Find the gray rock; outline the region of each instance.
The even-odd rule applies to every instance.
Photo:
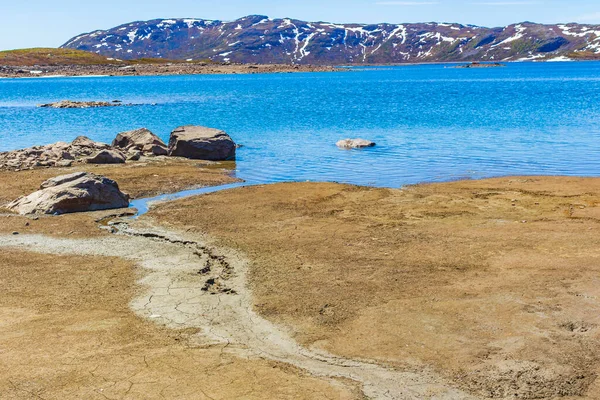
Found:
[[[61,161],[56,162],[55,166],[60,167],[68,167],[72,166],[73,161],[71,160],[66,159]]]
[[[134,152],[132,152],[128,153],[127,160],[130,161],[137,161],[141,159],[142,153],[138,151]]]
[[[71,146],[82,147],[92,148],[99,149],[104,149],[109,147],[107,144],[94,141],[85,136],[79,136],[71,142]]]
[[[79,172],[50,179],[43,183],[38,191],[14,201],[6,207],[23,215],[30,214],[59,214],[129,207],[129,196],[120,191],[117,183],[105,177],[83,172]]]
[[[167,146],[161,139],[146,128],[142,128],[134,130],[119,133],[113,141],[111,146],[125,150],[133,149],[142,151],[143,154],[162,155],[167,155]]]
[[[124,155],[120,152],[116,150],[102,150],[91,157],[86,159],[87,164],[118,164],[125,163],[126,159]]]
[[[167,147],[159,144],[147,144],[142,148],[142,152],[145,154],[159,156],[164,155],[168,155],[168,151]]]
[[[229,160],[235,159],[236,149],[235,143],[228,134],[221,130],[197,126],[182,126],[174,130],[170,135],[168,154],[170,156],[179,156],[188,158],[214,161]]]
[[[363,148],[372,147],[376,145],[374,142],[363,139],[358,138],[356,139],[346,139],[338,141],[336,144],[337,147],[345,149],[356,149]]]
[[[84,136],[80,136],[71,143],[59,142],[42,146],[36,146],[29,148],[0,153],[0,168],[13,170],[20,169],[28,169],[36,167],[44,167],[57,166],[64,167],[72,164],[65,161],[79,162],[90,156],[98,153],[103,150],[107,150],[112,149],[107,144],[96,142]]]

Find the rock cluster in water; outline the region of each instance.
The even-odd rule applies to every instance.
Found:
[[[59,214],[129,207],[129,196],[119,190],[118,184],[108,178],[85,172],[79,172],[50,179],[42,183],[39,190],[27,196],[18,199],[9,204],[7,208],[20,214]]]
[[[84,136],[80,136],[70,143],[63,142],[0,153],[0,169],[15,170],[32,169],[38,167],[69,167],[76,163],[101,164],[120,164],[129,161],[138,161],[141,157],[160,156],[173,156],[214,161],[235,159],[235,142],[225,132],[214,129],[194,126],[188,126],[174,129],[168,146],[157,136],[145,128],[119,133],[110,145],[103,143],[96,142]]]
[[[492,68],[505,67],[505,64],[499,63],[497,62],[491,63],[471,62],[473,63],[459,65],[454,68]]]
[[[39,106],[37,107],[48,108],[66,109],[83,108],[113,107],[122,106],[125,105],[120,101],[116,100],[112,102],[94,101],[77,101],[63,100],[58,102],[37,105]]]

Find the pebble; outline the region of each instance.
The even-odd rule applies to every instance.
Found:
[[[12,233],[13,235],[17,235],[20,233],[16,231],[13,231]]]

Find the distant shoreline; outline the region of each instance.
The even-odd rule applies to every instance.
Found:
[[[186,75],[235,74],[278,73],[323,72],[340,72],[346,69],[330,66],[298,65],[272,64],[221,64],[199,63],[180,63],[150,64],[131,64],[81,65],[72,64],[68,65],[38,66],[0,66],[0,77],[7,78],[27,78],[60,77],[123,76],[163,76]]]
[[[10,66],[0,65],[0,78],[38,78],[89,77],[134,76],[165,76],[188,75],[239,74],[298,73],[321,72],[343,72],[355,68],[392,67],[404,67],[424,65],[453,65],[458,67],[475,63],[481,64],[482,67],[488,64],[496,64],[491,61],[476,62],[454,61],[444,62],[392,63],[366,64],[349,64],[336,66],[316,65],[266,64],[220,64],[186,63],[182,62],[161,64],[134,64],[78,65],[24,66]],[[565,59],[556,61],[545,60],[502,61],[503,64],[595,61],[597,60],[585,60]]]

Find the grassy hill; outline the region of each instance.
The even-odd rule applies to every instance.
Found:
[[[85,51],[72,49],[42,48],[33,48],[29,49],[20,49],[16,50],[0,51],[0,65],[13,66],[50,65],[82,65],[105,64],[111,63],[106,57]]]
[[[119,64],[121,60],[111,59],[97,54],[82,50],[63,48],[30,48],[4,51],[0,51],[0,65],[5,66],[31,66],[36,65],[51,66],[74,65],[96,65]],[[142,58],[135,60],[127,60],[126,64],[161,64],[178,61],[163,59]]]

